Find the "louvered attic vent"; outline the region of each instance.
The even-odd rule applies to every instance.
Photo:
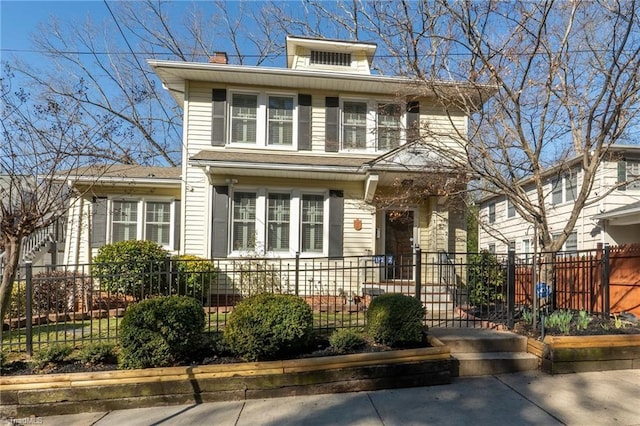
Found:
[[[351,53],[335,52],[319,51],[311,50],[311,64],[315,64],[337,66],[351,66]]]

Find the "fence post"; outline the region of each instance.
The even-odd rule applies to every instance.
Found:
[[[33,356],[33,339],[32,332],[33,328],[32,319],[32,296],[33,292],[32,273],[32,261],[29,260],[25,262],[25,277],[26,281],[25,286],[25,315],[26,351],[29,356]]]
[[[166,283],[168,290],[168,294],[166,295],[171,295],[172,293],[172,286],[171,261],[171,257],[172,256],[168,255],[165,258],[165,275]]]
[[[602,275],[601,277],[602,305],[603,303],[602,310],[604,318],[609,318],[610,314],[610,289],[609,285],[610,273],[610,247],[608,243],[605,243],[603,252],[602,253],[602,269],[601,267]]]
[[[421,251],[420,247],[416,246],[414,255],[415,257],[415,298],[420,301],[421,299]]]
[[[515,290],[516,286],[515,283],[515,252],[513,249],[509,249],[508,253],[507,266],[507,323],[509,329],[513,329],[515,321]]]
[[[295,295],[299,297],[299,285],[300,257],[300,252],[298,251],[296,252],[295,263]]]

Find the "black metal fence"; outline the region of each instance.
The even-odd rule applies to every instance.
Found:
[[[426,308],[425,324],[434,327],[494,327],[501,324],[510,328],[522,307],[534,305],[534,257],[529,255],[458,254],[454,256],[441,252],[423,252],[418,248],[414,253],[396,257],[382,255],[335,258],[246,258],[205,260],[194,258],[171,258],[145,265],[110,264],[106,265],[62,265],[38,267],[23,265],[15,282],[9,314],[2,327],[2,350],[31,352],[49,344],[65,343],[77,346],[102,341],[117,341],[121,319],[127,306],[147,298],[159,295],[187,295],[200,300],[205,311],[207,331],[218,331],[223,328],[234,305],[247,296],[263,292],[294,294],[304,299],[313,309],[316,330],[327,332],[337,328],[365,326],[366,311],[373,298],[383,293],[400,293],[418,298]],[[586,263],[582,275],[589,276],[585,270],[594,266]],[[562,289],[556,285],[555,292],[560,298]],[[600,283],[597,292],[605,291]],[[543,256],[538,255],[538,267]],[[553,257],[560,266],[559,257]]]

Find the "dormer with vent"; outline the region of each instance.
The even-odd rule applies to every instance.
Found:
[[[286,42],[287,52],[287,66],[291,69],[319,70],[337,72],[364,74],[371,74],[371,65],[377,46],[371,43],[336,40],[307,38],[295,36],[287,36]]]

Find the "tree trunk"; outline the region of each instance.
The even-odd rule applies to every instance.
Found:
[[[5,250],[5,256],[2,271],[2,281],[0,285],[0,318],[3,322],[9,309],[11,298],[13,285],[18,269],[21,246],[21,238],[10,235],[5,235],[3,243]]]

